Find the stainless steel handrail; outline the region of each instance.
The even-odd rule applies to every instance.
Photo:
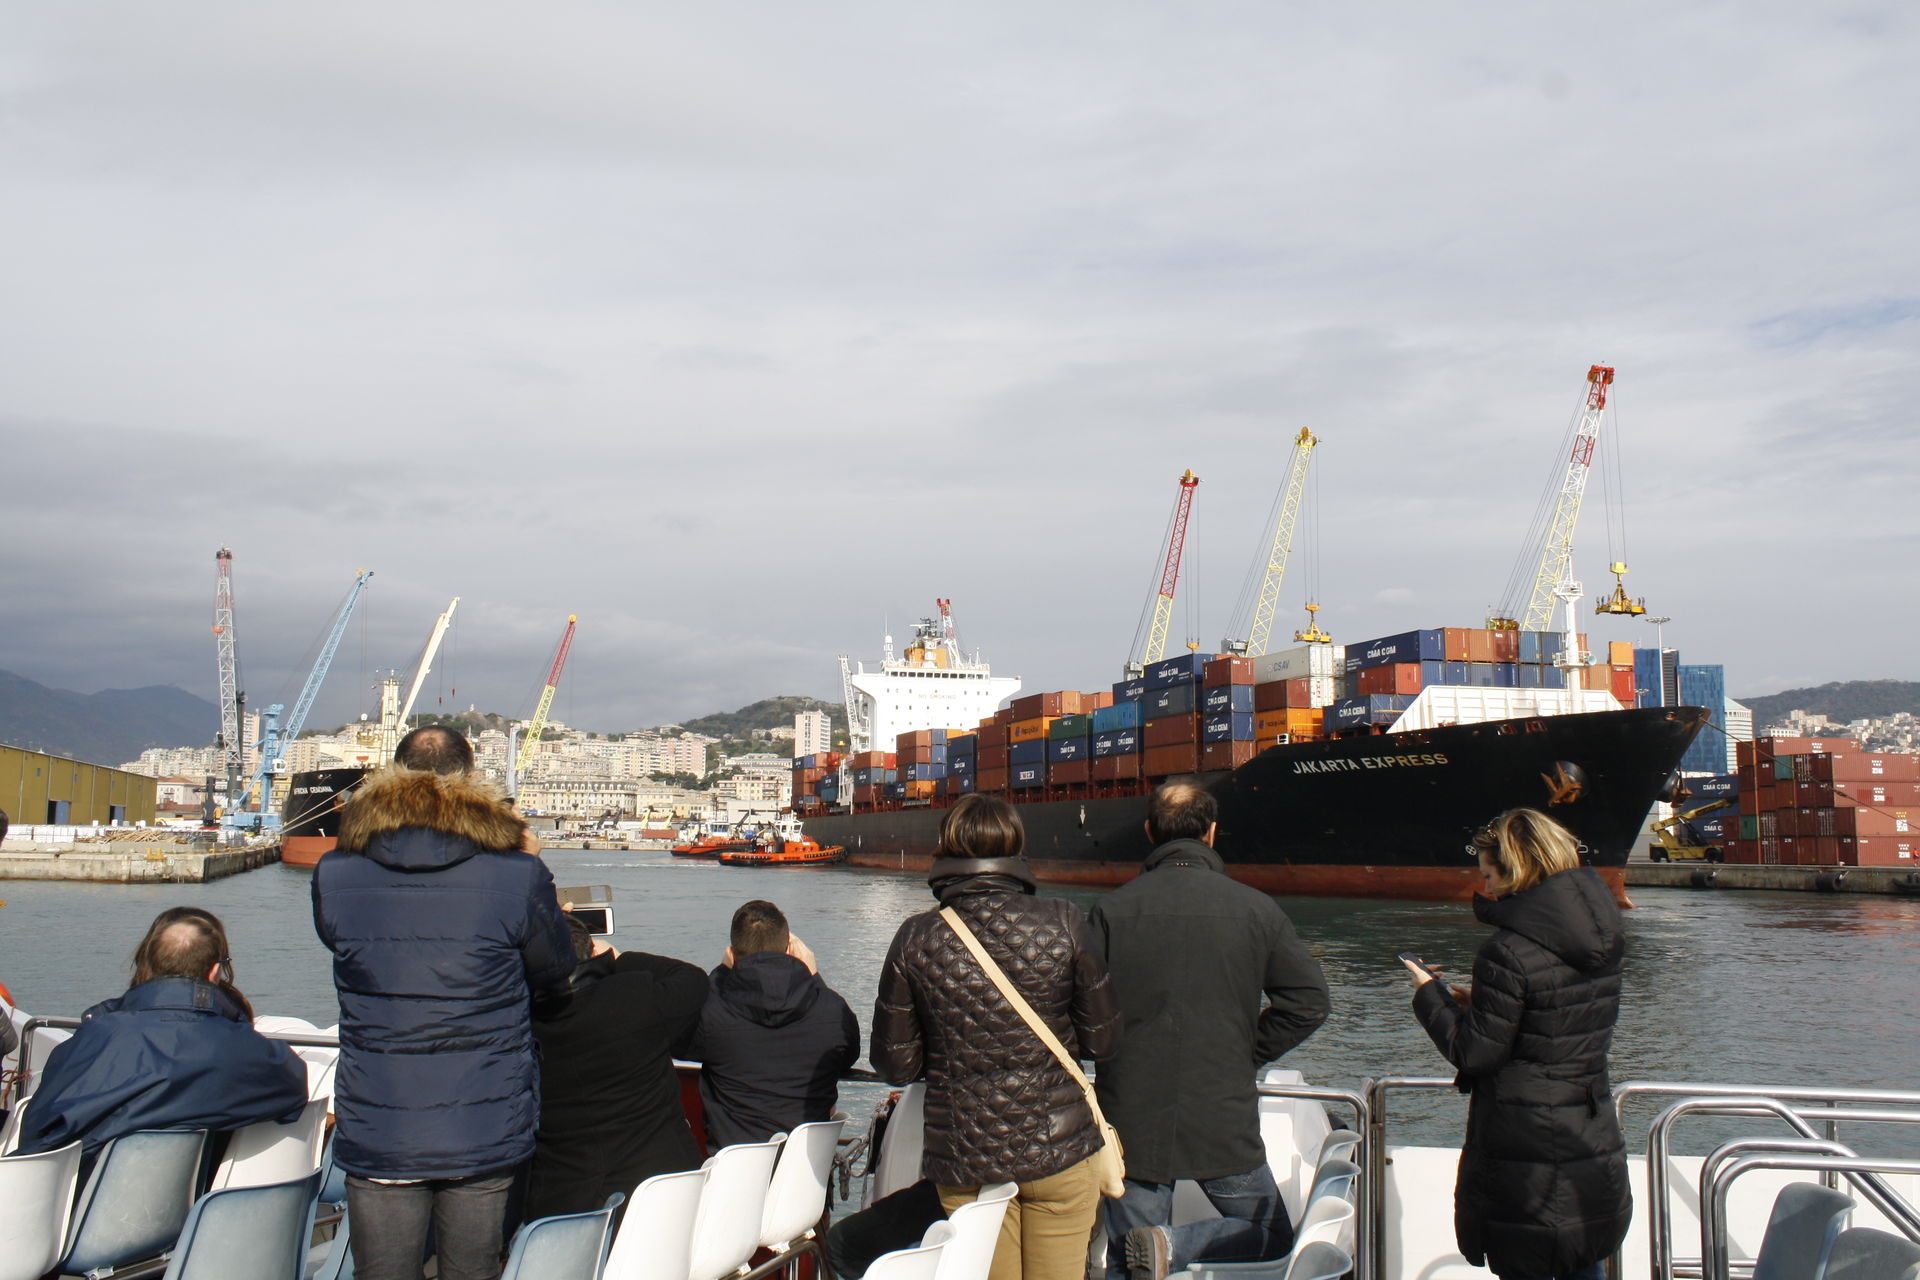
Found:
[[[1858,1154],[1838,1141],[1820,1139],[1767,1137],[1738,1139],[1723,1144],[1708,1155],[1702,1164],[1700,1179],[1704,1187],[1715,1173],[1730,1160],[1746,1154],[1766,1152],[1830,1155],[1854,1158]],[[1716,1255],[1716,1248],[1709,1216],[1702,1213],[1699,1224],[1701,1241],[1700,1265],[1702,1277],[1705,1273],[1705,1260]],[[1729,1258],[1727,1269],[1732,1270],[1730,1237],[1718,1250]],[[1676,1259],[1674,1264],[1677,1271],[1681,1263]]]
[[[1259,1096],[1292,1098],[1343,1104],[1353,1112],[1354,1130],[1361,1138],[1360,1159],[1354,1162],[1361,1168],[1360,1184],[1355,1193],[1355,1205],[1362,1208],[1368,1203],[1373,1177],[1369,1170],[1369,1124],[1370,1110],[1367,1095],[1361,1091],[1342,1087],[1259,1082],[1255,1085]],[[1355,1227],[1355,1280],[1372,1280],[1375,1274],[1369,1259],[1367,1247],[1376,1231],[1368,1213],[1357,1211]],[[1363,1089],[1369,1084],[1363,1080]]]
[[[1388,1076],[1364,1082],[1368,1124],[1363,1143],[1363,1160],[1358,1162],[1363,1170],[1363,1212],[1359,1215],[1365,1235],[1357,1238],[1355,1250],[1356,1267],[1365,1267],[1365,1274],[1357,1275],[1357,1280],[1373,1280],[1386,1274],[1385,1244],[1387,1232],[1377,1229],[1384,1218],[1387,1108],[1387,1095],[1396,1090],[1438,1090],[1455,1088],[1453,1077]]]
[[[1900,1173],[1920,1175],[1920,1160],[1857,1158],[1826,1155],[1782,1153],[1778,1154],[1742,1156],[1718,1171],[1710,1183],[1703,1187],[1703,1223],[1711,1222],[1702,1232],[1710,1230],[1715,1243],[1714,1255],[1706,1261],[1705,1280],[1726,1280],[1728,1272],[1725,1218],[1731,1186],[1738,1177],[1752,1170],[1787,1170],[1837,1173],[1851,1178],[1861,1174]],[[1895,1224],[1910,1238],[1920,1244],[1920,1231],[1895,1218]]]
[[[1708,1093],[1708,1086],[1631,1082],[1621,1087],[1616,1096],[1616,1115],[1621,1117],[1627,1098],[1660,1094],[1682,1096],[1652,1121],[1647,1137],[1647,1183],[1650,1280],[1673,1280],[1675,1268],[1668,1189],[1668,1134],[1678,1119],[1691,1114],[1779,1118],[1804,1139],[1820,1138],[1808,1119],[1821,1120],[1827,1141],[1836,1141],[1837,1123],[1850,1118],[1862,1122],[1920,1123],[1920,1111],[1845,1109],[1828,1106],[1800,1109],[1788,1108],[1781,1097],[1817,1102],[1833,1100],[1920,1107],[1920,1093],[1906,1091],[1787,1089],[1771,1090],[1757,1086],[1728,1086],[1724,1092]],[[1860,1187],[1864,1196],[1889,1217],[1900,1216],[1905,1203],[1877,1177]],[[1619,1251],[1615,1251],[1614,1272],[1619,1275]]]

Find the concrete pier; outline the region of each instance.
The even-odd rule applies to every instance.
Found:
[[[1628,887],[1691,887],[1706,890],[1758,890],[1898,895],[1903,884],[1915,886],[1903,892],[1920,892],[1920,869],[1893,867],[1841,867],[1723,864],[1692,861],[1658,863],[1633,859],[1625,867],[1625,882]]]
[[[187,843],[107,840],[63,847],[9,845],[0,849],[0,880],[73,881],[113,883],[203,883],[233,875],[281,860],[278,843],[226,848]]]

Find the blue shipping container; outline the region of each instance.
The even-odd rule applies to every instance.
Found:
[[[1037,764],[1045,762],[1047,739],[1033,739],[1027,741],[1011,743],[1009,749],[1009,764],[1014,765]]]
[[[1196,683],[1183,683],[1150,690],[1141,703],[1143,717],[1148,720],[1195,714],[1198,705],[1200,688]]]
[[[1716,799],[1734,797],[1738,791],[1738,777],[1734,773],[1685,778],[1684,785],[1694,798],[1683,807],[1688,807]]]
[[[1206,716],[1202,724],[1202,741],[1208,743],[1228,741],[1254,741],[1254,717],[1252,713],[1225,712]]]
[[[1368,641],[1358,645],[1348,644],[1345,649],[1348,662],[1358,669],[1397,663],[1444,660],[1443,632],[1438,629],[1409,632]]]
[[[949,757],[949,748],[943,741],[928,748],[931,763],[942,764],[946,763]]]
[[[943,744],[948,741],[948,731],[944,729],[932,729],[928,731],[929,735],[929,743],[936,745]]]
[[[908,766],[907,779],[911,781],[923,781],[936,780],[946,777],[948,772],[947,764],[941,763],[916,763]]]
[[[1088,738],[1082,737],[1047,739],[1047,757],[1049,761],[1074,761],[1086,759],[1089,755]]]
[[[1137,728],[1142,724],[1141,703],[1137,701],[1117,702],[1108,707],[1096,709],[1091,716],[1092,731],[1099,732],[1123,728]]]
[[[1518,687],[1518,666],[1513,663],[1497,663],[1492,665],[1494,669],[1494,687],[1507,688]]]
[[[1139,730],[1130,728],[1095,734],[1091,740],[1091,754],[1096,758],[1121,754],[1134,754],[1140,751]]]
[[[976,776],[970,772],[948,778],[948,795],[974,793],[976,786]]]
[[[884,790],[886,798],[892,800],[903,799],[905,794],[905,784],[898,782],[887,783]]]
[[[972,754],[951,756],[947,766],[949,778],[973,773],[975,769],[976,757]]]
[[[1045,785],[1045,770],[1043,765],[1026,765],[1012,768],[1010,775],[1011,786],[1015,788],[1030,788]]]
[[[1553,655],[1559,647],[1559,637],[1553,633],[1530,631],[1518,632],[1518,660],[1524,664],[1544,665],[1551,663]]]
[[[971,757],[977,754],[977,735],[969,734],[948,739],[946,746],[949,761],[962,756]]]
[[[1236,712],[1252,714],[1254,707],[1254,688],[1249,685],[1233,685],[1202,689],[1202,712],[1209,714]]]
[[[1147,687],[1145,678],[1135,678],[1116,683],[1111,687],[1116,702],[1138,702],[1145,694]]]
[[[1161,688],[1182,683],[1196,682],[1201,678],[1205,664],[1215,656],[1210,654],[1188,653],[1165,659],[1151,664],[1146,668],[1145,677],[1148,688]]]
[[[1369,725],[1390,725],[1412,703],[1412,698],[1405,695],[1370,695],[1339,700],[1328,709],[1327,720],[1335,729],[1346,729]]]

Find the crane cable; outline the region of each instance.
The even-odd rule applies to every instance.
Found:
[[[1145,595],[1142,609],[1128,654],[1128,661],[1134,661],[1144,656],[1144,647],[1158,599],[1160,582],[1164,574],[1166,554],[1170,546],[1178,508],[1178,504],[1168,516]]]
[[[1572,455],[1572,446],[1584,413],[1584,399],[1572,414],[1562,435],[1547,482],[1539,494],[1534,511],[1500,597],[1499,613],[1504,617],[1517,618],[1525,608],[1538,574],[1548,532]]]

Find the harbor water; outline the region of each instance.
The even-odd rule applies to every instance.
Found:
[[[1649,1079],[1920,1089],[1920,898],[1642,889],[1626,918],[1629,942],[1623,1006],[1611,1064],[1614,1080]],[[0,881],[0,979],[30,1012],[71,1015],[126,988],[129,953],[153,916],[167,906],[190,903],[214,911],[229,927],[237,981],[260,1012],[299,1016],[324,1027],[338,1020],[328,956],[312,932],[308,871],[278,865],[205,885],[107,885]],[[665,953],[711,968],[725,949],[731,912],[745,900],[763,898],[778,902],[868,1031],[878,972],[898,922],[933,902],[921,875],[850,870],[732,868],[655,853],[557,850],[546,855],[559,884],[613,886],[617,947]],[[1292,898],[1282,904],[1326,970],[1334,1013],[1320,1031],[1283,1061],[1314,1082],[1354,1086],[1365,1076],[1449,1074],[1409,1011],[1409,985],[1395,954],[1412,949],[1463,983],[1485,931],[1466,904]],[[1393,1141],[1456,1142],[1462,1101],[1450,1090],[1396,1104]],[[880,1085],[848,1085],[842,1106],[861,1118],[886,1091]],[[1046,889],[1091,908],[1101,890]]]

